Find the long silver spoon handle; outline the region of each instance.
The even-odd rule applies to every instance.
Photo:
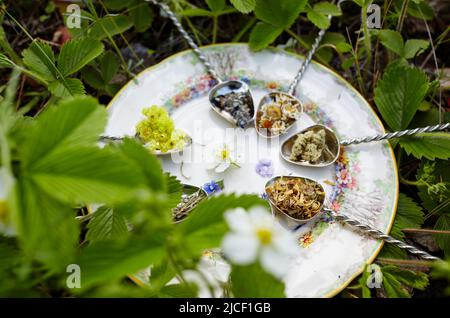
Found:
[[[294,79],[291,83],[288,89],[288,94],[293,95],[296,87],[303,76],[312,59],[312,58],[320,44],[321,41],[325,33],[325,30],[321,29],[318,34],[318,35],[315,39],[314,43],[312,44],[311,48],[306,57],[299,70]],[[327,17],[331,20],[331,15]]]
[[[450,123],[446,123],[444,124],[438,124],[438,125],[422,127],[400,131],[371,136],[366,137],[349,139],[341,141],[341,145],[345,145],[365,143],[375,141],[385,140],[395,138],[399,138],[405,136],[409,136],[417,134],[431,132],[444,130],[450,128]]]
[[[330,213],[335,220],[343,222],[352,226],[360,230],[374,238],[385,241],[387,243],[395,245],[400,248],[405,250],[412,254],[417,256],[423,259],[432,261],[441,260],[437,257],[433,256],[428,253],[413,246],[396,239],[391,236],[384,233],[365,224],[364,224],[357,220],[346,215],[336,213],[335,211],[329,209],[325,209],[326,212]]]
[[[198,46],[183,27],[175,14],[166,4],[155,0],[145,0],[151,3],[160,7],[162,11],[166,14],[187,42],[204,66],[209,74],[218,82],[222,82],[219,76],[212,66],[208,59],[201,51]]]

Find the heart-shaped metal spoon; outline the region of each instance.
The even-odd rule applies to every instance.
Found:
[[[168,155],[182,152],[191,146],[193,142],[192,138],[186,133],[185,132],[184,142],[184,146],[181,148],[172,148],[165,152],[163,152],[159,150],[152,151],[152,153],[158,156],[164,155]],[[104,142],[119,142],[128,137],[105,136],[100,136],[99,141]],[[138,134],[134,134],[136,135],[132,137],[131,136],[127,138],[133,138],[137,141],[145,145],[146,143],[142,140]]]
[[[209,100],[213,110],[229,122],[239,127],[244,128],[253,121],[255,113],[252,95],[248,86],[245,82],[237,80],[222,81],[217,73],[213,68],[207,57],[201,51],[198,46],[183,27],[175,15],[166,4],[153,0],[145,0],[160,7],[163,12],[167,15],[197,56],[213,79],[218,83],[209,91]]]
[[[313,57],[326,31],[322,29],[319,32],[307,56],[301,66],[294,79],[290,84],[287,92],[275,91],[264,96],[261,100],[256,111],[255,126],[257,132],[260,135],[267,138],[271,138],[285,134],[295,123],[303,111],[303,105],[301,101],[294,96],[296,87],[303,76]],[[332,16],[327,16],[330,21]],[[275,116],[271,116],[272,112]]]
[[[390,139],[443,130],[450,128],[450,123],[443,124],[418,128],[370,136],[345,140],[339,142],[338,138],[334,131],[327,127],[322,125],[313,125],[295,134],[289,138],[281,145],[280,150],[281,157],[285,160],[296,165],[311,167],[324,167],[333,164],[339,157],[341,145],[344,146],[355,144],[365,143]]]
[[[343,222],[356,228],[360,231],[372,237],[397,246],[423,259],[430,260],[439,260],[439,258],[431,255],[413,246],[409,245],[386,234],[374,228],[340,212],[338,213],[328,208],[324,207],[325,197],[325,192],[321,184],[313,180],[306,178],[294,176],[278,176],[273,178],[266,183],[265,190],[272,210],[277,217],[281,217],[286,221],[293,222],[300,225],[317,220],[323,213],[329,213],[331,217],[338,221]],[[304,218],[299,217],[302,213],[292,210],[286,209],[294,203],[298,199],[304,202],[303,214],[310,217]],[[289,194],[284,196],[278,189],[289,189],[291,190]],[[286,186],[282,183],[291,182],[291,185]],[[300,185],[295,188],[295,184]]]

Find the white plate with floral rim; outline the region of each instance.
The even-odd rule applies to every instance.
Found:
[[[178,158],[165,157],[161,158],[164,170],[178,177],[182,182],[200,186],[212,180],[224,179],[224,192],[263,194],[266,181],[273,175],[297,175],[317,180],[324,186],[331,207],[363,221],[387,233],[391,228],[395,214],[398,196],[398,183],[395,159],[388,143],[384,142],[346,147],[339,159],[333,166],[322,168],[310,168],[297,166],[283,161],[279,154],[279,144],[294,133],[315,123],[323,124],[333,129],[341,140],[348,138],[384,133],[383,126],[365,99],[346,81],[328,68],[314,62],[309,67],[297,89],[297,95],[305,104],[304,113],[290,132],[281,138],[270,142],[258,136],[253,128],[245,130],[234,128],[209,108],[208,92],[215,82],[206,74],[202,65],[190,50],[175,55],[144,71],[137,76],[136,81],[131,81],[117,94],[108,106],[109,120],[105,134],[113,136],[134,135],[137,122],[143,118],[142,109],[154,105],[165,106],[177,126],[190,134],[194,141],[193,147]],[[357,234],[349,228],[323,217],[319,222],[296,228],[289,225],[298,237],[299,249],[285,278],[285,292],[288,297],[329,297],[338,293],[363,271],[366,264],[372,262],[382,247],[382,243]],[[244,44],[222,44],[202,48],[222,77],[228,79],[239,79],[248,83],[251,88],[255,105],[259,103],[260,98],[269,91],[286,89],[302,62],[303,57],[275,49],[253,52]],[[220,174],[205,168],[211,152],[226,143],[235,153],[241,168],[233,167]],[[225,279],[228,273],[228,267],[212,253],[207,253],[201,263],[205,270],[219,280]],[[184,163],[181,170],[180,158]]]

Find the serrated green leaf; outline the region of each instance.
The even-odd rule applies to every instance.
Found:
[[[404,46],[403,39],[400,33],[396,31],[387,29],[384,29],[379,31],[380,42],[381,42],[383,46],[384,46],[398,55],[402,56],[403,54],[403,48]]]
[[[237,196],[233,195],[222,195],[204,200],[190,213],[189,217],[177,226],[177,231],[179,231],[183,237],[184,242],[187,248],[191,249],[192,253],[202,253],[205,249],[218,247],[224,234],[227,232],[227,226],[223,217],[224,212],[233,208],[240,207],[247,209],[253,206],[258,205],[266,206],[267,202],[254,195],[247,195]]]
[[[249,44],[250,48],[255,51],[263,49],[272,43],[283,31],[283,29],[263,22],[259,22],[261,23],[256,24],[252,30],[250,35]]]
[[[55,64],[56,59],[53,51],[51,47],[47,44],[43,42],[38,40],[34,40],[27,49],[22,52],[23,59],[23,63],[31,70],[36,73],[45,80],[50,82],[58,78],[58,73]]]
[[[167,181],[163,173],[161,165],[158,159],[145,148],[134,140],[130,139],[125,139],[119,148],[121,153],[135,165],[137,170],[139,170],[141,175],[145,177],[147,186],[151,189],[157,191],[166,191],[167,187]]]
[[[63,78],[65,79],[58,80],[51,83],[48,86],[49,91],[54,95],[61,98],[65,98],[83,95],[85,95],[85,89],[83,83],[79,79],[73,78]]]
[[[213,17],[214,15],[212,12],[205,9],[199,8],[194,8],[190,9],[187,9],[180,12],[180,15],[186,17]]]
[[[118,71],[120,66],[120,63],[118,59],[114,53],[110,51],[107,51],[102,57],[100,61],[100,66],[101,74],[105,84],[107,84],[111,81],[114,76]]]
[[[173,284],[165,286],[158,292],[157,297],[168,298],[194,298],[198,296],[198,289],[196,285],[192,284]]]
[[[81,74],[82,79],[90,86],[98,90],[103,90],[105,89],[105,85],[104,80],[102,76],[102,74],[92,67],[89,67],[89,66],[82,69]]]
[[[85,289],[94,285],[108,282],[119,279],[134,273],[162,260],[165,254],[164,243],[164,239],[167,234],[165,231],[159,230],[146,237],[133,237],[126,240],[109,240],[94,242],[84,249],[76,262],[81,267],[81,288]]]
[[[226,4],[225,0],[205,0],[210,10],[214,12],[218,12],[224,9]]]
[[[385,291],[388,298],[411,298],[411,295],[409,293],[401,283],[394,276],[389,273],[384,273],[383,271],[383,278],[382,285]]]
[[[391,236],[397,239],[402,240],[404,239],[404,233],[401,231],[406,228],[420,228],[423,223],[423,212],[420,206],[412,199],[406,195],[400,192],[399,196],[398,205],[396,215],[393,226],[390,232]],[[390,244],[385,244],[383,248],[380,256],[387,258],[401,258],[401,259],[406,257],[406,252],[399,248]]]
[[[328,2],[320,2],[315,4],[314,5],[314,11],[324,15],[338,16],[342,14],[340,7],[332,3]]]
[[[121,10],[127,7],[128,3],[127,2],[129,1],[117,0],[104,0],[103,2],[108,9],[117,10]]]
[[[437,158],[442,159],[446,159],[450,158],[450,133],[440,132],[433,133],[428,133],[420,134],[413,136],[401,138],[399,142],[402,148],[404,148],[407,153],[412,155],[419,159],[423,157],[428,159],[433,160]]]
[[[246,14],[249,13],[254,10],[256,4],[256,0],[230,0],[230,1],[235,8],[242,13]]]
[[[422,53],[428,48],[429,44],[429,42],[425,40],[417,39],[410,39],[406,41],[403,51],[403,54],[402,54],[404,58],[409,59],[421,54]]]
[[[108,16],[98,19],[93,25],[89,32],[89,36],[99,40],[113,36],[124,32],[133,26],[133,23],[129,17],[122,15],[115,15],[113,16]]]
[[[96,241],[110,239],[117,239],[125,237],[128,233],[126,221],[122,216],[111,208],[105,207],[101,207],[93,213],[92,219],[90,221],[87,226],[88,230],[86,235],[86,239],[91,242]]]
[[[233,266],[230,276],[231,278],[231,288],[234,296],[240,298],[281,298],[285,297],[284,292],[284,284],[268,273],[263,270],[264,269],[257,263],[246,266]]]
[[[426,94],[429,86],[427,77],[424,72],[416,68],[408,67],[398,65],[389,68],[381,80],[379,80],[375,89],[375,102],[384,119],[392,130],[403,130],[408,126]]]
[[[96,147],[77,147],[51,153],[34,163],[27,171],[35,183],[46,192],[57,199],[68,203],[77,204],[104,203],[116,203],[128,200],[138,191],[144,187],[144,178],[132,164],[109,149],[100,149]]]
[[[168,206],[169,208],[173,208],[180,202],[183,191],[183,187],[181,183],[175,176],[171,176],[168,172],[164,174],[165,180],[165,188],[168,195]]]
[[[103,52],[104,48],[103,44],[99,41],[94,39],[86,38],[81,38],[72,40],[63,45],[57,60],[57,65],[63,76],[67,76],[75,73],[81,69],[93,60]]]
[[[309,20],[319,28],[321,29],[325,29],[329,28],[330,24],[330,22],[328,18],[323,14],[312,9],[308,9],[310,10],[307,10],[307,16]]]
[[[99,105],[97,101],[91,97],[76,97],[62,102],[57,106],[51,107],[44,112],[35,120],[30,128],[29,138],[23,146],[22,153],[23,166],[27,168],[55,152],[80,146],[96,146],[98,140],[98,136],[102,134],[107,120],[107,115],[105,109]]]
[[[433,236],[435,237],[436,242],[439,246],[444,252],[446,257],[450,257],[450,235],[441,234],[437,234]],[[438,219],[435,224],[434,229],[437,230],[441,230],[450,231],[450,215],[448,214],[442,214]]]
[[[44,264],[51,272],[64,273],[67,265],[73,262],[78,242],[79,229],[73,210],[54,200],[38,189],[30,180],[22,179],[16,185],[16,192],[19,198],[14,211],[17,229],[22,248],[29,259],[36,260]]]
[[[397,280],[401,283],[405,285],[416,289],[423,290],[428,286],[428,277],[425,273],[421,272],[416,272],[409,270],[400,268],[396,266],[383,266],[382,269],[383,275],[390,274]]]
[[[153,20],[154,17],[153,12],[147,3],[141,3],[136,6],[133,7],[129,12],[130,17],[132,21],[137,32],[143,32],[147,30],[150,26],[152,24]]]
[[[257,18],[267,23],[282,29],[286,29],[290,27],[294,22],[300,13],[304,8],[308,0],[286,0],[282,1],[276,0],[257,0],[256,5],[254,11]]]

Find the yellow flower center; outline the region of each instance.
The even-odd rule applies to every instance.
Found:
[[[272,239],[272,232],[269,230],[265,228],[261,228],[257,229],[256,233],[258,237],[258,238],[262,245],[267,245],[271,243]]]
[[[230,154],[230,152],[227,148],[223,148],[220,153],[220,158],[223,160],[227,160],[225,159],[229,158]]]

